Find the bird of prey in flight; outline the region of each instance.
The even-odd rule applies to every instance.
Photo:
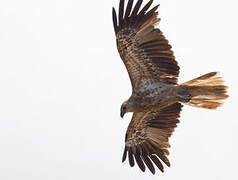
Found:
[[[210,109],[215,109],[222,105],[222,101],[229,96],[225,93],[227,88],[223,83],[222,79],[217,72],[212,72],[202,76],[181,84],[177,84],[177,79],[179,75],[179,67],[170,45],[160,29],[155,27],[159,23],[160,19],[157,11],[158,5],[150,9],[153,0],[150,0],[145,6],[141,8],[142,0],[138,0],[133,7],[133,0],[129,0],[124,10],[124,0],[120,0],[119,6],[118,17],[114,8],[112,10],[113,23],[116,37],[117,47],[121,58],[127,69],[131,81],[132,89],[132,95],[121,106],[121,117],[128,112],[133,112],[133,116],[126,133],[124,153],[122,159],[123,163],[128,156],[130,166],[134,167],[135,161],[141,170],[145,172],[146,166],[154,174],[156,165],[163,173],[164,169],[162,162],[170,167],[170,163],[167,157],[169,153],[168,149],[170,145],[168,141],[179,121],[180,113],[183,104],[189,105],[201,108]]]

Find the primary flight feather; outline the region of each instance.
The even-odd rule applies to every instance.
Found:
[[[133,0],[129,0],[124,10],[124,0],[120,0],[119,6],[118,17],[114,7],[112,11],[113,23],[116,37],[117,47],[121,58],[126,66],[132,85],[132,94],[129,99],[124,102],[121,107],[121,117],[128,112],[133,112],[133,116],[126,133],[125,143],[125,147],[122,160],[124,162],[128,156],[130,166],[137,164],[142,171],[145,171],[146,167],[154,174],[156,165],[163,173],[164,169],[162,162],[170,167],[170,163],[167,157],[169,154],[168,148],[170,147],[169,138],[177,125],[182,107],[182,103],[198,107],[209,109],[215,109],[221,105],[223,100],[228,97],[226,93],[226,86],[224,86],[222,78],[216,72],[212,72],[182,84],[178,85],[177,80],[180,69],[171,49],[171,47],[161,30],[155,27],[160,21],[157,10],[158,5],[150,9],[154,0],[150,0],[142,9],[142,0],[138,0],[133,8]]]

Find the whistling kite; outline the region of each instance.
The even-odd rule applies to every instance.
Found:
[[[126,133],[125,142],[125,148],[122,160],[124,162],[127,156],[128,156],[130,166],[134,166],[135,160],[141,170],[145,171],[146,165],[154,175],[155,171],[154,164],[163,172],[164,170],[161,160],[169,167],[170,163],[166,156],[170,154],[168,150],[170,146],[168,140],[177,125],[182,107],[181,103],[187,104],[192,106],[209,109],[215,109],[221,105],[223,100],[228,97],[226,93],[226,86],[224,86],[222,78],[218,76],[218,72],[212,72],[182,84],[178,85],[177,80],[179,73],[179,67],[168,42],[160,29],[154,27],[160,21],[157,10],[158,5],[148,11],[153,1],[151,0],[139,11],[143,0],[138,0],[133,9],[133,0],[129,0],[124,12],[124,9],[124,0],[120,0],[118,18],[114,7],[112,11],[113,23],[116,36],[117,47],[121,58],[126,66],[132,85],[132,96],[121,105],[121,117],[128,112],[133,112],[133,116]]]

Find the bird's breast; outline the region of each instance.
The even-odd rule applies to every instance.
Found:
[[[136,97],[136,105],[140,111],[146,111],[146,110],[155,108],[157,109],[161,107],[167,106],[167,105],[175,102],[176,101],[176,97],[175,86],[171,85],[164,84],[160,83],[154,83],[144,87],[142,87],[140,93],[137,93]]]

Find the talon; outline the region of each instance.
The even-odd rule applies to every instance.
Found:
[[[179,101],[186,103],[190,101],[192,97],[190,96],[192,95],[180,95],[176,96],[179,98]]]

